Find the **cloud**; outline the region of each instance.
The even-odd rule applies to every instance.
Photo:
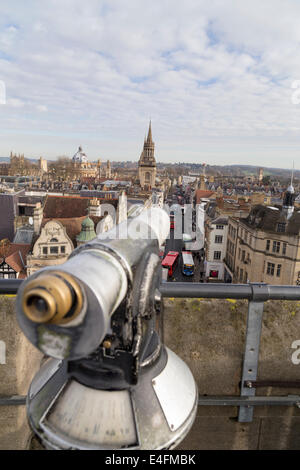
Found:
[[[68,142],[70,156],[76,149],[79,140],[86,143],[85,150],[92,160],[105,151],[105,158],[138,160],[150,116],[159,160],[225,162],[261,164],[261,159],[271,166],[284,166],[286,159],[297,159],[297,146],[288,143],[297,142],[300,124],[300,105],[292,104],[292,83],[300,78],[298,55],[300,32],[298,25],[300,6],[293,1],[272,0],[245,2],[213,0],[159,1],[147,2],[115,0],[105,1],[49,0],[42,5],[37,0],[15,1],[0,6],[0,80],[6,81],[8,105],[0,107],[0,124],[3,146],[0,150],[2,154],[10,150],[9,135],[19,135],[18,142],[24,152],[37,152],[52,158],[62,153],[59,142]],[[271,144],[279,138],[281,143],[280,148]],[[32,142],[40,135],[38,149]],[[48,145],[51,136],[57,144]]]
[[[13,98],[7,100],[7,105],[12,107],[15,108],[20,108],[24,107],[24,105],[25,103],[19,99]]]
[[[47,112],[48,110],[47,106],[41,105],[37,105],[36,108],[39,112]]]

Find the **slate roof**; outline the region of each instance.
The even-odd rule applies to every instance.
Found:
[[[219,217],[215,219],[211,222],[211,224],[218,225],[228,225],[228,217]]]
[[[18,199],[18,203],[23,204],[35,204],[39,202],[40,202],[42,205],[45,198],[45,196],[35,195],[37,196],[20,196]]]
[[[44,208],[43,214],[45,219],[70,218],[87,216],[88,214],[89,200],[96,196],[91,194],[89,197],[75,196],[53,196],[47,195]],[[100,203],[111,204],[116,208],[118,204],[118,199],[102,199]]]
[[[15,234],[13,241],[13,243],[22,244],[31,244],[33,237],[34,233],[33,228],[33,226],[24,226],[19,228],[18,228]]]
[[[263,231],[269,232],[282,233],[277,231],[278,223],[286,223],[286,229],[284,233],[291,235],[298,235],[300,230],[300,212],[295,209],[293,214],[288,220],[285,211],[279,206],[269,207],[271,206],[255,205],[252,209],[249,215],[242,221],[247,225],[251,227],[259,229]]]

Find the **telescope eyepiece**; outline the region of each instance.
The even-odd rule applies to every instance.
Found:
[[[35,309],[42,315],[46,314],[48,310],[48,305],[46,301],[41,297],[35,296],[36,297],[32,296],[27,301],[28,305],[33,304],[35,305]]]
[[[28,319],[36,323],[66,324],[75,318],[81,311],[83,303],[82,293],[78,284],[72,276],[64,272],[57,271],[53,271],[49,273],[42,273],[33,280],[28,282],[23,294],[22,305],[24,313]]]
[[[26,316],[32,321],[39,323],[45,323],[49,321],[54,317],[56,310],[56,305],[54,297],[48,292],[44,289],[40,288],[32,289],[24,294],[23,304],[23,308]]]

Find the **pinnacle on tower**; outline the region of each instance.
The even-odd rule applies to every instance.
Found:
[[[293,181],[294,171],[294,160],[293,162],[293,166],[291,176],[291,180],[290,185],[288,189],[289,192],[294,193]]]
[[[152,143],[152,135],[151,124],[151,120],[150,120],[148,133],[147,142],[148,143]]]
[[[292,215],[294,211],[294,207],[295,191],[293,185],[294,161],[293,163],[293,167],[290,184],[285,193],[283,201],[283,209],[288,212],[287,213],[287,218],[289,219]]]

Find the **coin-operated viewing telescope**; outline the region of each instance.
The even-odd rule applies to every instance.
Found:
[[[27,411],[30,424],[47,449],[174,449],[190,430],[196,415],[198,396],[195,381],[187,365],[175,354],[161,343],[159,326],[162,314],[159,288],[161,267],[158,249],[168,236],[170,224],[168,215],[162,209],[152,208],[127,221],[75,250],[64,264],[43,269],[35,273],[22,283],[17,296],[17,312],[19,324],[27,337],[48,358],[32,381],[27,398]]]

